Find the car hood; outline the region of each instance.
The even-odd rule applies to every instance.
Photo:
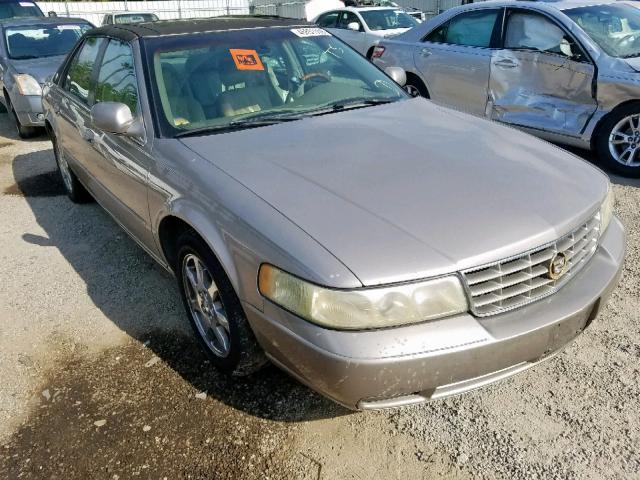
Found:
[[[392,29],[373,31],[369,32],[375,36],[383,38],[393,38],[403,33],[407,32],[410,28],[400,28],[396,29]]]
[[[54,74],[63,61],[65,57],[64,55],[56,55],[56,56],[36,58],[37,59],[12,60],[14,69],[19,73],[28,74],[35,78],[40,84],[44,84],[46,82],[47,78]]]
[[[497,261],[549,242],[572,230],[596,210],[606,194],[609,182],[604,174],[584,161],[552,145],[515,130],[442,107],[420,98],[349,111],[238,132],[182,139],[185,145],[234,177],[308,233],[347,266],[367,286],[439,275]]]

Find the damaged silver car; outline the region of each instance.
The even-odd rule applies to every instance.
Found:
[[[407,71],[407,90],[414,95],[422,95],[442,104],[518,127],[551,141],[597,151],[601,161],[609,168],[625,176],[640,177],[640,32],[640,9],[625,2],[604,1],[598,4],[580,0],[554,2],[496,1],[467,5],[452,9],[397,37],[382,41],[373,53],[373,60],[379,67],[400,66]]]

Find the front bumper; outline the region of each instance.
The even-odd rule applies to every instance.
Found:
[[[357,332],[329,330],[309,323],[266,301],[263,313],[245,303],[245,311],[259,342],[273,362],[307,385],[350,409],[369,409],[402,406],[461,393],[513,375],[548,358],[574,339],[596,317],[621,275],[625,251],[624,229],[618,219],[614,217],[591,260],[574,278],[553,295],[519,309],[490,317],[476,318],[469,314],[397,328]]]
[[[34,95],[13,95],[11,99],[13,107],[20,121],[23,126],[42,127],[44,126],[44,118],[42,102],[42,97]]]

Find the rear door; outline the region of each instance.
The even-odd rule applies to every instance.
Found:
[[[526,9],[508,9],[507,14],[502,48],[495,51],[491,63],[490,91],[491,95],[489,107],[491,118],[509,124],[574,136],[579,136],[597,107],[592,88],[595,69],[589,57],[564,28],[546,15]]]
[[[478,115],[484,115],[487,102],[489,77],[493,43],[497,35],[496,31],[503,9],[485,8],[460,13],[431,32],[415,47],[414,56],[415,65],[426,81],[431,98],[436,102]]]

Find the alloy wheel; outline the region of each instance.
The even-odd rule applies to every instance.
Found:
[[[404,86],[405,91],[411,95],[413,97],[419,97],[421,94],[419,90],[416,86],[409,84],[408,84]]]
[[[228,356],[230,351],[230,332],[227,314],[222,303],[219,290],[206,266],[200,258],[194,254],[189,254],[184,257],[182,264],[182,278],[189,309],[199,333],[210,350],[217,356],[223,358]]]
[[[619,121],[612,129],[608,142],[609,150],[614,160],[623,165],[633,167],[640,167],[640,156],[637,154],[640,149],[640,114],[634,114],[626,117]]]

